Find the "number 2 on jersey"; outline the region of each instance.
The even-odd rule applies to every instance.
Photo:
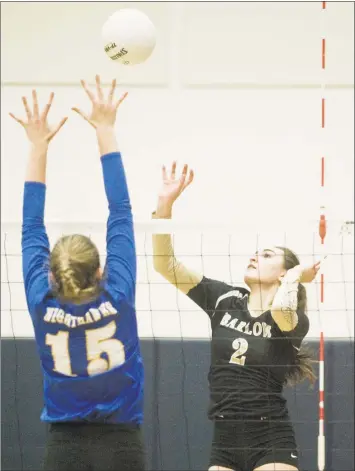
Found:
[[[113,321],[105,326],[98,328],[85,331],[86,353],[88,363],[87,367],[87,371],[90,376],[104,372],[123,364],[125,360],[125,353],[123,344],[117,339],[112,338],[116,330],[116,323]],[[46,345],[50,346],[54,363],[54,371],[71,377],[78,376],[72,373],[71,363],[69,353],[69,332],[63,331],[59,331],[56,335],[46,334]],[[102,353],[106,353],[108,360],[101,357]]]
[[[246,356],[244,356],[244,355],[248,349],[248,342],[246,339],[242,338],[238,338],[234,340],[232,344],[232,348],[235,350],[230,359],[229,363],[237,364],[239,365],[243,365],[245,364]]]

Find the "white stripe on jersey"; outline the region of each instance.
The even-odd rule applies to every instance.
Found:
[[[216,310],[219,303],[223,300],[229,297],[237,297],[241,299],[242,299],[246,296],[248,296],[248,293],[243,294],[241,291],[237,290],[232,290],[222,295],[218,298],[216,302],[215,309]],[[214,316],[215,312],[215,310],[212,315],[212,317]]]

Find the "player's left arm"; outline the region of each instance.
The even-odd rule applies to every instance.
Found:
[[[293,333],[295,329],[305,331],[305,335],[308,331],[309,325],[308,318],[298,305],[298,294],[299,284],[313,281],[320,268],[320,261],[308,267],[299,265],[287,271],[275,296],[272,304],[271,311],[272,316],[275,322],[281,331],[288,333]]]
[[[42,301],[49,289],[48,269],[49,249],[49,243],[44,224],[44,214],[46,186],[45,187],[48,144],[63,125],[67,118],[63,118],[56,128],[50,129],[47,122],[47,117],[55,94],[52,93],[46,106],[40,115],[39,110],[36,91],[32,91],[33,109],[31,110],[25,97],[22,98],[27,118],[25,121],[16,117],[11,112],[10,114],[25,130],[31,146],[27,165],[24,189],[23,208],[22,241],[22,253],[23,275],[27,301],[30,313],[32,313],[36,305]]]
[[[109,215],[107,223],[107,231],[106,242],[107,254],[105,271],[106,279],[106,288],[114,298],[116,302],[127,301],[130,305],[134,305],[136,282],[136,254],[132,212],[127,182],[122,157],[118,147],[115,132],[115,126],[117,110],[128,94],[126,92],[119,100],[115,99],[116,80],[113,80],[109,94],[105,97],[101,86],[100,77],[96,75],[96,94],[90,90],[85,81],[80,82],[89,98],[92,105],[92,112],[88,115],[77,108],[72,109],[83,117],[96,131],[96,135],[101,158],[105,190],[109,208]]]
[[[107,232],[106,241],[107,251],[106,268],[107,286],[117,301],[122,300],[127,300],[132,307],[134,305],[136,284],[136,253],[133,222],[133,218],[125,173],[121,155],[118,151],[103,155],[101,159],[106,193],[109,206],[109,215],[107,223]],[[97,134],[100,142],[106,132],[99,131]],[[113,128],[109,133],[114,133]]]

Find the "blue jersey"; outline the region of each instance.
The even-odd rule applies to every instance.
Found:
[[[135,307],[136,258],[132,216],[128,190],[120,153],[112,153],[101,157],[106,193],[109,205],[109,216],[107,226],[107,258],[101,295],[94,301],[84,305],[62,304],[52,295],[49,274],[49,244],[44,224],[45,184],[26,181],[24,191],[22,242],[23,274],[27,302],[33,325],[44,378],[44,406],[41,419],[47,422],[82,421],[116,423],[141,423],[143,416],[143,367],[138,337]]]

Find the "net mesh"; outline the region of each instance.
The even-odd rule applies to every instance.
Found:
[[[136,224],[136,240],[138,264],[137,277],[137,314],[140,333],[141,337],[186,338],[210,338],[209,322],[205,315],[184,295],[179,292],[154,271],[151,238],[152,233],[172,233],[176,257],[189,267],[202,273],[209,277],[235,285],[243,286],[243,274],[251,254],[267,246],[280,245],[288,247],[299,255],[302,263],[311,263],[319,259],[322,253],[317,232],[294,232],[276,231],[259,233],[250,231],[241,231],[234,227],[216,227],[188,224],[155,221],[151,223]],[[328,258],[324,263],[325,283],[324,317],[319,319],[319,282],[315,282],[307,286],[309,316],[311,325],[309,336],[318,338],[321,323],[326,337],[350,338],[354,335],[353,317],[354,307],[354,246],[353,223],[342,223],[329,226],[326,242]],[[32,336],[31,323],[28,315],[22,279],[21,262],[21,239],[20,224],[4,224],[1,233],[1,261],[2,265],[1,288],[2,323],[3,335],[14,335],[24,337]],[[105,244],[106,230],[104,224],[91,225],[87,224],[48,224],[47,230],[51,245],[59,236],[72,232],[82,233],[91,237],[98,246],[102,264],[105,264]],[[336,326],[332,320],[335,312],[339,321]]]
[[[152,233],[172,233],[176,257],[187,266],[215,279],[243,287],[243,274],[251,253],[271,245],[286,246],[298,254],[302,263],[315,262],[322,252],[317,231],[317,224],[305,224],[301,227],[291,227],[287,230],[258,231],[251,226],[248,230],[220,225],[208,225],[167,221],[136,223],[136,240],[138,264],[136,303],[139,334],[142,339],[153,340],[150,358],[153,366],[151,412],[152,420],[151,429],[151,469],[173,469],[174,465],[169,461],[168,442],[174,435],[174,421],[179,421],[183,430],[177,431],[175,440],[184,451],[184,469],[200,469],[206,457],[199,457],[200,440],[209,441],[204,437],[196,438],[202,431],[197,431],[196,426],[188,411],[194,406],[198,415],[202,417],[206,414],[205,408],[199,405],[197,390],[207,394],[207,383],[204,377],[202,385],[198,384],[200,362],[206,361],[189,346],[192,341],[208,341],[212,336],[208,317],[188,298],[173,287],[153,270]],[[326,244],[328,257],[324,265],[325,283],[324,308],[320,317],[319,280],[307,286],[310,329],[307,338],[317,345],[320,330],[324,332],[326,345],[329,340],[354,343],[354,245],[353,222],[328,224]],[[21,271],[21,230],[19,224],[3,224],[1,236],[1,315],[2,338],[33,338],[33,328],[27,310]],[[82,233],[91,237],[99,248],[102,264],[105,264],[105,224],[66,224],[55,223],[46,225],[51,245],[62,235],[73,232]],[[335,424],[347,421],[350,429],[354,428],[353,413],[345,417],[341,412],[338,418],[335,412],[341,400],[354,410],[350,391],[345,392],[340,384],[333,390],[327,389],[327,377],[326,373],[326,400],[337,405],[333,407],[331,423],[327,422],[328,430]],[[307,396],[316,396],[316,392],[297,387],[288,393],[290,400],[301,414],[296,419],[296,426],[315,425],[317,421],[317,402],[314,403],[315,415],[313,419],[302,416],[302,399]],[[332,358],[326,355],[326,369],[334,371],[332,361],[337,361],[336,368],[348,369],[350,377],[354,375],[354,363],[347,355]],[[164,355],[164,342],[173,342],[178,345],[175,369],[166,366]],[[347,452],[332,445],[335,433],[326,434],[327,446],[332,454],[353,453],[353,447],[347,446]],[[303,446],[304,459],[316,462],[316,428],[314,443]],[[17,415],[17,439],[21,449],[21,426]],[[176,384],[177,376],[179,387],[173,393],[170,389],[169,382]],[[21,362],[20,353],[16,349],[16,364]],[[174,412],[175,407],[180,411],[178,418]],[[15,389],[15,397],[20,392]]]

